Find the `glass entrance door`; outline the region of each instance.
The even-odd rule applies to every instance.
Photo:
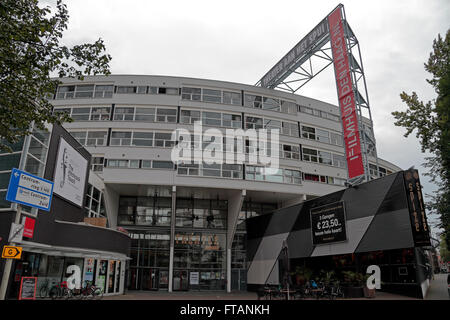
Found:
[[[173,290],[175,291],[179,291],[188,290],[188,274],[187,270],[174,270],[173,277]]]
[[[141,280],[141,284],[140,289],[143,290],[158,290],[159,288],[159,269],[155,268],[142,268],[140,269],[141,277],[140,275]]]

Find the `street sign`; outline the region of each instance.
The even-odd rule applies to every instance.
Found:
[[[13,168],[11,175],[6,197],[8,201],[26,205],[47,211],[49,211],[51,203],[53,190],[53,182],[30,174],[26,172]]]
[[[12,246],[6,246],[6,244],[3,248],[2,254],[2,258],[11,259],[21,259],[22,247]]]

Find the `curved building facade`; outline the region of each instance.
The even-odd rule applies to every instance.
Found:
[[[126,285],[129,289],[146,290],[245,290],[247,275],[245,219],[343,189],[347,178],[346,162],[339,111],[337,106],[307,97],[249,85],[219,81],[179,77],[124,75],[86,77],[83,82],[72,79],[63,79],[52,101],[55,112],[68,112],[74,121],[63,125],[92,155],[91,168],[99,177],[90,180],[93,184],[85,205],[87,218],[106,214],[110,227],[121,227],[127,230],[132,240]],[[173,150],[178,143],[171,134],[178,128],[192,133],[192,147],[199,144],[204,148],[218,142],[207,134],[211,128],[226,135],[226,129],[279,129],[279,169],[267,175],[262,166],[249,161],[247,154],[243,163],[191,163],[187,161],[173,162]],[[370,157],[372,179],[389,174],[402,169],[384,160]],[[242,148],[244,155],[256,147],[244,137]],[[200,123],[202,138],[196,137]],[[224,138],[221,148],[226,149],[227,143]],[[230,150],[237,151],[234,143]],[[372,126],[367,119],[365,126]]]

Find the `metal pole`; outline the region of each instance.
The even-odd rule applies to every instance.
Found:
[[[0,300],[5,300],[12,264],[12,259],[6,259],[5,266],[3,271],[2,280],[0,288]],[[31,135],[27,135],[24,139],[24,144],[22,149],[22,153],[19,165],[19,170],[24,170],[26,162],[27,155],[30,145]],[[11,208],[16,209],[16,213],[14,223],[19,224],[21,217],[21,205],[13,203]],[[32,133],[34,125],[34,120],[30,126],[30,130]],[[10,245],[15,245],[15,243],[11,242]]]
[[[7,259],[5,263],[0,290],[0,300],[5,300],[6,293],[8,285],[10,275],[12,266],[12,260],[14,259]],[[15,221],[14,223],[18,224],[20,223],[21,211],[21,205],[19,204],[18,203],[16,212]],[[17,245],[13,242],[10,242],[9,245],[13,246]]]

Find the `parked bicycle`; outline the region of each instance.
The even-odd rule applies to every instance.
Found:
[[[80,299],[84,299],[89,300],[96,299],[98,300],[103,298],[103,290],[100,288],[94,285],[89,281],[85,281],[84,285],[79,289],[72,289],[68,291],[69,298]]]
[[[52,300],[64,298],[67,299],[69,298],[69,290],[67,287],[67,283],[68,282],[64,281],[62,283],[56,284],[50,288],[49,293],[49,295]]]

